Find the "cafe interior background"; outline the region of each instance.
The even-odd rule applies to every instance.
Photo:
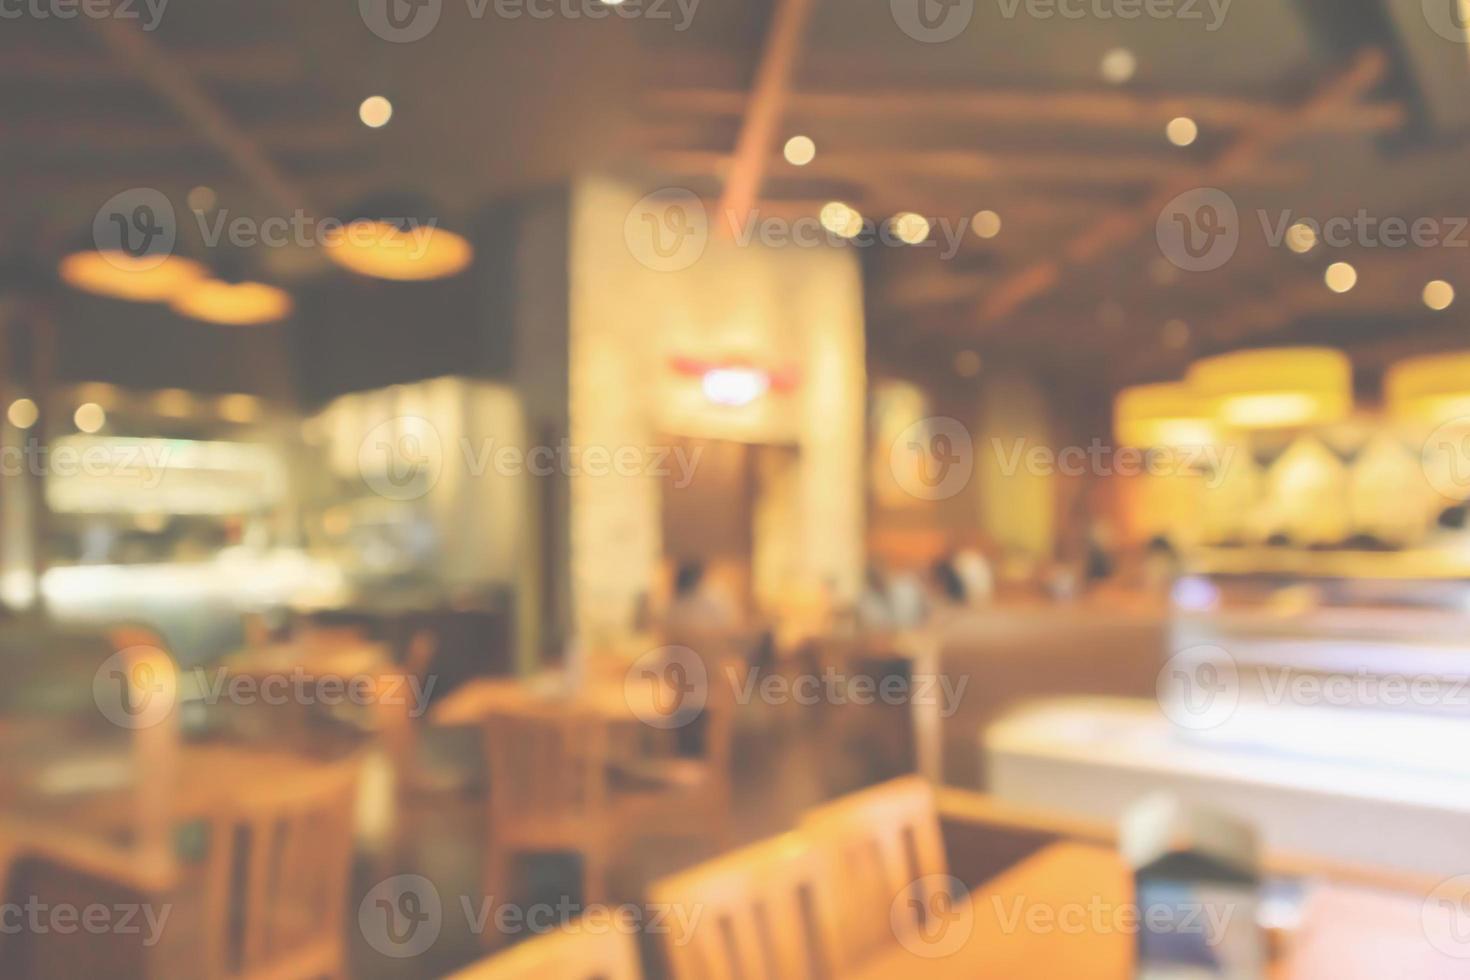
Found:
[[[1175,977],[1470,977],[1470,524],[1470,334],[1466,331],[1470,14],[1459,0],[965,0],[843,4],[822,0],[411,0],[103,3],[0,4],[0,604],[0,975],[144,977]]]

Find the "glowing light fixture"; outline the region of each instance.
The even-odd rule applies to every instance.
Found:
[[[1166,125],[1166,136],[1171,143],[1178,147],[1187,147],[1195,142],[1199,133],[1198,127],[1195,121],[1189,117],[1181,116],[1173,119]]]
[[[1389,368],[1384,377],[1385,404],[1390,414],[1402,420],[1439,425],[1454,419],[1470,416],[1470,350],[1413,357],[1396,363]]]
[[[11,425],[18,429],[28,429],[34,425],[39,417],[39,410],[35,402],[28,398],[20,398],[11,403],[7,411],[7,418]]]
[[[1142,448],[1211,445],[1217,440],[1217,430],[1207,406],[1190,386],[1184,383],[1172,382],[1136,386],[1124,389],[1116,396],[1114,404],[1114,434],[1121,444]]]
[[[1433,280],[1426,284],[1422,293],[1422,298],[1425,305],[1432,310],[1439,311],[1446,310],[1455,300],[1455,290],[1451,284],[1443,280]]]
[[[813,140],[806,135],[795,135],[786,141],[783,152],[787,162],[795,166],[805,166],[815,158],[816,148]]]
[[[819,219],[823,227],[834,234],[844,238],[854,238],[863,228],[863,217],[857,210],[840,201],[833,201],[824,205],[819,213]]]
[[[78,406],[74,413],[73,420],[77,428],[83,433],[92,434],[97,432],[106,424],[106,414],[103,408],[94,402],[87,402]]]
[[[711,369],[704,374],[701,380],[701,389],[707,399],[714,404],[735,407],[750,405],[770,388],[770,378],[766,373],[753,368],[732,366]]]
[[[903,212],[892,217],[890,226],[896,236],[905,244],[916,245],[927,239],[931,229],[929,221],[923,216],[913,212]]]
[[[1118,47],[1109,50],[1103,57],[1100,64],[1100,71],[1103,79],[1111,84],[1120,85],[1129,81],[1135,74],[1137,67],[1137,61],[1135,55],[1127,48]]]
[[[1290,226],[1286,235],[1286,241],[1289,248],[1297,254],[1306,254],[1318,244],[1318,237],[1314,229],[1309,225],[1303,222],[1297,222]]]
[[[1196,361],[1187,372],[1187,384],[1212,407],[1215,417],[1224,424],[1240,428],[1274,428],[1300,426],[1340,421],[1352,408],[1351,363],[1342,352],[1329,348],[1288,347],[1240,351]]]
[[[74,288],[99,295],[136,302],[167,302],[188,286],[205,277],[207,271],[200,263],[174,255],[165,256],[147,255],[137,258],[121,251],[86,250],[66,255],[57,268],[61,279]]]
[[[190,190],[186,198],[186,202],[191,210],[198,212],[204,212],[212,210],[217,202],[217,194],[210,186],[200,185]]]
[[[163,416],[175,418],[182,418],[190,415],[194,407],[194,398],[186,391],[174,388],[161,390],[155,394],[152,401],[154,411]]]
[[[973,350],[962,350],[955,354],[953,361],[954,370],[961,378],[973,378],[979,374],[983,365],[981,356]]]
[[[221,396],[217,405],[218,414],[225,420],[240,424],[246,424],[254,421],[260,416],[259,400],[251,395],[236,393]]]
[[[1002,226],[1002,221],[999,215],[993,210],[983,210],[976,213],[971,220],[971,226],[976,235],[983,239],[990,239],[995,237],[1000,233]]]
[[[394,281],[418,281],[445,278],[463,271],[473,259],[474,251],[468,240],[455,233],[429,223],[412,224],[363,219],[349,223],[328,247],[327,254],[342,267],[362,275]]]
[[[218,324],[237,326],[254,325],[282,319],[292,311],[292,303],[288,294],[278,288],[258,282],[229,283],[211,279],[198,282],[178,295],[171,304],[172,309],[181,314],[195,319]]]
[[[1340,294],[1348,292],[1356,285],[1358,277],[1356,270],[1352,265],[1346,262],[1334,262],[1325,269],[1324,280],[1330,290]]]
[[[391,103],[386,97],[379,95],[373,95],[364,99],[359,106],[359,117],[362,123],[370,128],[380,128],[389,122],[393,113],[393,107]]]

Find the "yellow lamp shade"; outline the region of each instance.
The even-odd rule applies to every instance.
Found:
[[[186,287],[204,278],[206,273],[202,264],[177,256],[152,256],[134,257],[123,251],[108,251],[86,250],[66,255],[59,263],[58,272],[62,281],[77,289],[103,296],[137,302],[167,302]]]
[[[228,283],[215,280],[203,280],[186,289],[175,298],[170,306],[178,313],[198,320],[225,325],[254,325],[278,320],[291,313],[292,303],[288,294],[278,288],[257,282]]]
[[[1200,398],[1189,386],[1181,383],[1161,383],[1136,386],[1124,389],[1116,396],[1114,406],[1114,430],[1116,439],[1123,444],[1140,448],[1212,445],[1216,440],[1215,426]]]
[[[1195,361],[1187,373],[1187,383],[1212,407],[1215,417],[1224,425],[1242,429],[1295,427],[1331,423],[1345,418],[1352,409],[1351,363],[1344,353],[1330,348],[1290,347],[1240,351]]]
[[[474,249],[466,238],[443,228],[422,224],[410,229],[403,229],[388,222],[360,220],[351,222],[328,244],[327,253],[337,263],[350,271],[376,278],[399,281],[415,281],[439,279],[455,275],[467,267],[473,259]]]
[[[1385,375],[1384,388],[1386,406],[1390,414],[1399,420],[1439,425],[1454,419],[1470,416],[1470,352],[1454,352],[1409,358],[1392,365]]]

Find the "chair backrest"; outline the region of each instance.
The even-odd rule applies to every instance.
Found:
[[[484,726],[486,755],[490,781],[489,802],[491,819],[498,832],[521,824],[555,820],[565,825],[581,822],[600,824],[604,820],[607,795],[607,743],[596,720],[569,706],[546,707],[530,706],[521,711],[501,710],[489,715]]]
[[[311,974],[308,963],[321,969],[321,950],[341,949],[353,849],[353,818],[359,759],[324,766],[307,776],[283,780],[267,797],[251,799],[232,812],[219,814],[212,824],[207,873],[205,919],[207,968],[210,979]]]
[[[837,976],[837,953],[828,873],[823,858],[804,835],[788,833],[736,851],[653,884],[650,899],[664,924],[661,941],[670,975],[676,980],[823,980]]]
[[[893,780],[842,798],[812,810],[803,821],[803,828],[826,854],[835,882],[837,930],[845,963],[861,962],[874,951],[898,939],[900,930],[921,929],[931,914],[938,914],[947,888],[948,869],[932,786],[922,778],[914,776]]]
[[[610,929],[587,931],[573,922],[567,931],[526,941],[507,951],[489,957],[451,975],[447,980],[617,980],[640,980],[638,951],[634,934]]]

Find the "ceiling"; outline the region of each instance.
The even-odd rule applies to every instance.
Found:
[[[1470,49],[1435,32],[1431,0],[1179,0],[1164,7],[1190,16],[1102,16],[1144,6],[1135,0],[921,0],[948,38],[926,41],[914,2],[643,0],[637,16],[609,15],[592,0],[540,0],[556,16],[531,17],[521,0],[438,0],[439,21],[423,39],[397,44],[374,34],[355,0],[316,2],[198,0],[167,6],[154,31],[139,0],[140,20],[9,20],[0,41],[0,229],[12,247],[56,251],[87,229],[101,202],[127,187],[156,187],[178,203],[198,184],[215,188],[220,208],[234,215],[345,214],[366,196],[389,189],[421,195],[447,224],[465,221],[495,200],[562,182],[583,168],[636,165],[652,183],[687,187],[715,203],[801,217],[838,198],[876,219],[916,210],[936,228],[925,246],[863,248],[873,352],[899,370],[947,369],[957,351],[976,350],[986,362],[1020,360],[1103,387],[1176,375],[1193,356],[1242,345],[1319,341],[1348,346],[1369,372],[1411,350],[1459,346],[1466,301],[1434,314],[1419,299],[1424,281],[1443,277],[1470,299],[1465,247],[1319,247],[1302,256],[1267,240],[1281,216],[1442,219],[1468,214]],[[1205,271],[1182,270],[1161,247],[1157,220],[1179,193],[1202,186],[1221,189],[1236,207],[1239,244],[1227,262]],[[289,285],[330,275],[312,249],[252,249],[251,272]],[[370,131],[356,120],[359,100],[377,92],[393,100],[390,125]],[[798,169],[781,159],[780,142],[797,131],[816,140],[816,160]],[[1131,51],[1137,71],[1123,84],[1104,82],[1098,65],[1109,50]],[[1326,289],[1321,274],[1331,261],[1352,262],[1359,284],[1343,296]],[[1164,125],[1177,115],[1197,119],[1200,138],[1183,149],[1164,139]],[[1001,215],[1001,233],[987,241],[963,229],[981,208]]]

